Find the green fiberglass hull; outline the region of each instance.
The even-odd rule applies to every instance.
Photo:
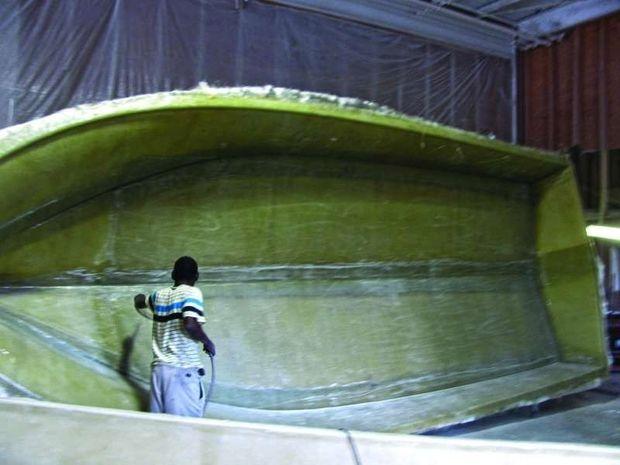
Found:
[[[201,267],[200,287],[206,297],[207,331],[217,343],[217,382],[208,417],[378,431],[417,431],[462,421],[589,387],[606,374],[607,366],[594,264],[571,168],[563,157],[515,146],[394,114],[384,109],[321,95],[267,88],[192,91],[150,95],[73,109],[0,132],[0,372],[6,391],[67,403],[134,409],[144,408],[150,364],[150,323],[132,311],[132,295],[167,285],[170,266],[179,255],[193,255]]]

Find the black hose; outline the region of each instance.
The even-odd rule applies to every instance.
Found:
[[[355,465],[362,465],[358,450],[350,431],[346,428],[339,428],[339,430],[345,433],[350,447],[353,459]]]
[[[203,414],[202,416],[204,417],[206,410],[207,406],[210,401],[213,390],[213,389],[215,382],[215,369],[214,360],[213,356],[209,354],[210,361],[211,367],[211,378],[204,405],[203,410]]]

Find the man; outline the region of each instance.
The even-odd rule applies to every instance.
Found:
[[[176,260],[171,276],[175,286],[158,290],[147,296],[139,294],[134,297],[135,308],[142,315],[153,319],[152,342],[153,358],[151,378],[150,411],[156,413],[166,413],[186,416],[201,417],[204,409],[205,393],[201,378],[205,374],[196,342],[202,342],[204,351],[211,357],[215,356],[215,346],[202,329],[201,324],[205,322],[202,292],[193,286],[199,277],[197,263],[193,258],[185,256]]]

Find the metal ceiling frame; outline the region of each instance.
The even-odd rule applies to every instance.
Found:
[[[477,9],[480,13],[486,14],[493,13],[501,9],[516,3],[520,0],[495,0],[488,3]]]
[[[518,31],[510,27],[501,25],[446,7],[443,2],[437,4],[421,0],[262,0],[266,3],[282,5],[321,13],[340,18],[350,20],[418,36],[460,48],[464,48],[510,60],[514,53],[514,44]]]
[[[576,2],[563,5],[557,7],[543,12],[526,19],[518,23],[518,29],[520,33],[525,33],[536,36],[543,36],[557,33],[575,26],[581,23],[597,19],[620,10],[620,0],[581,0]]]
[[[511,60],[515,43],[522,49],[540,45],[548,45],[560,36],[561,32],[583,22],[590,21],[620,10],[620,0],[579,0],[558,6],[526,18],[519,22],[511,22],[496,15],[502,9],[518,4],[520,0],[492,0],[476,9],[451,0],[261,0],[266,3],[277,4],[307,10],[422,37],[456,47],[464,48]],[[540,8],[546,5],[541,3]]]

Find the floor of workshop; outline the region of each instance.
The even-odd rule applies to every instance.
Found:
[[[544,402],[536,407],[522,407],[472,422],[440,429],[424,434],[438,436],[454,436],[472,438],[527,441],[564,442],[620,446],[620,372],[612,374],[599,388]]]
[[[522,407],[467,423],[448,427],[424,433],[424,435],[436,436],[525,441],[564,442],[603,445],[620,447],[620,372],[611,375],[599,388],[544,402],[536,407]],[[0,397],[18,396],[21,394],[0,388]]]

